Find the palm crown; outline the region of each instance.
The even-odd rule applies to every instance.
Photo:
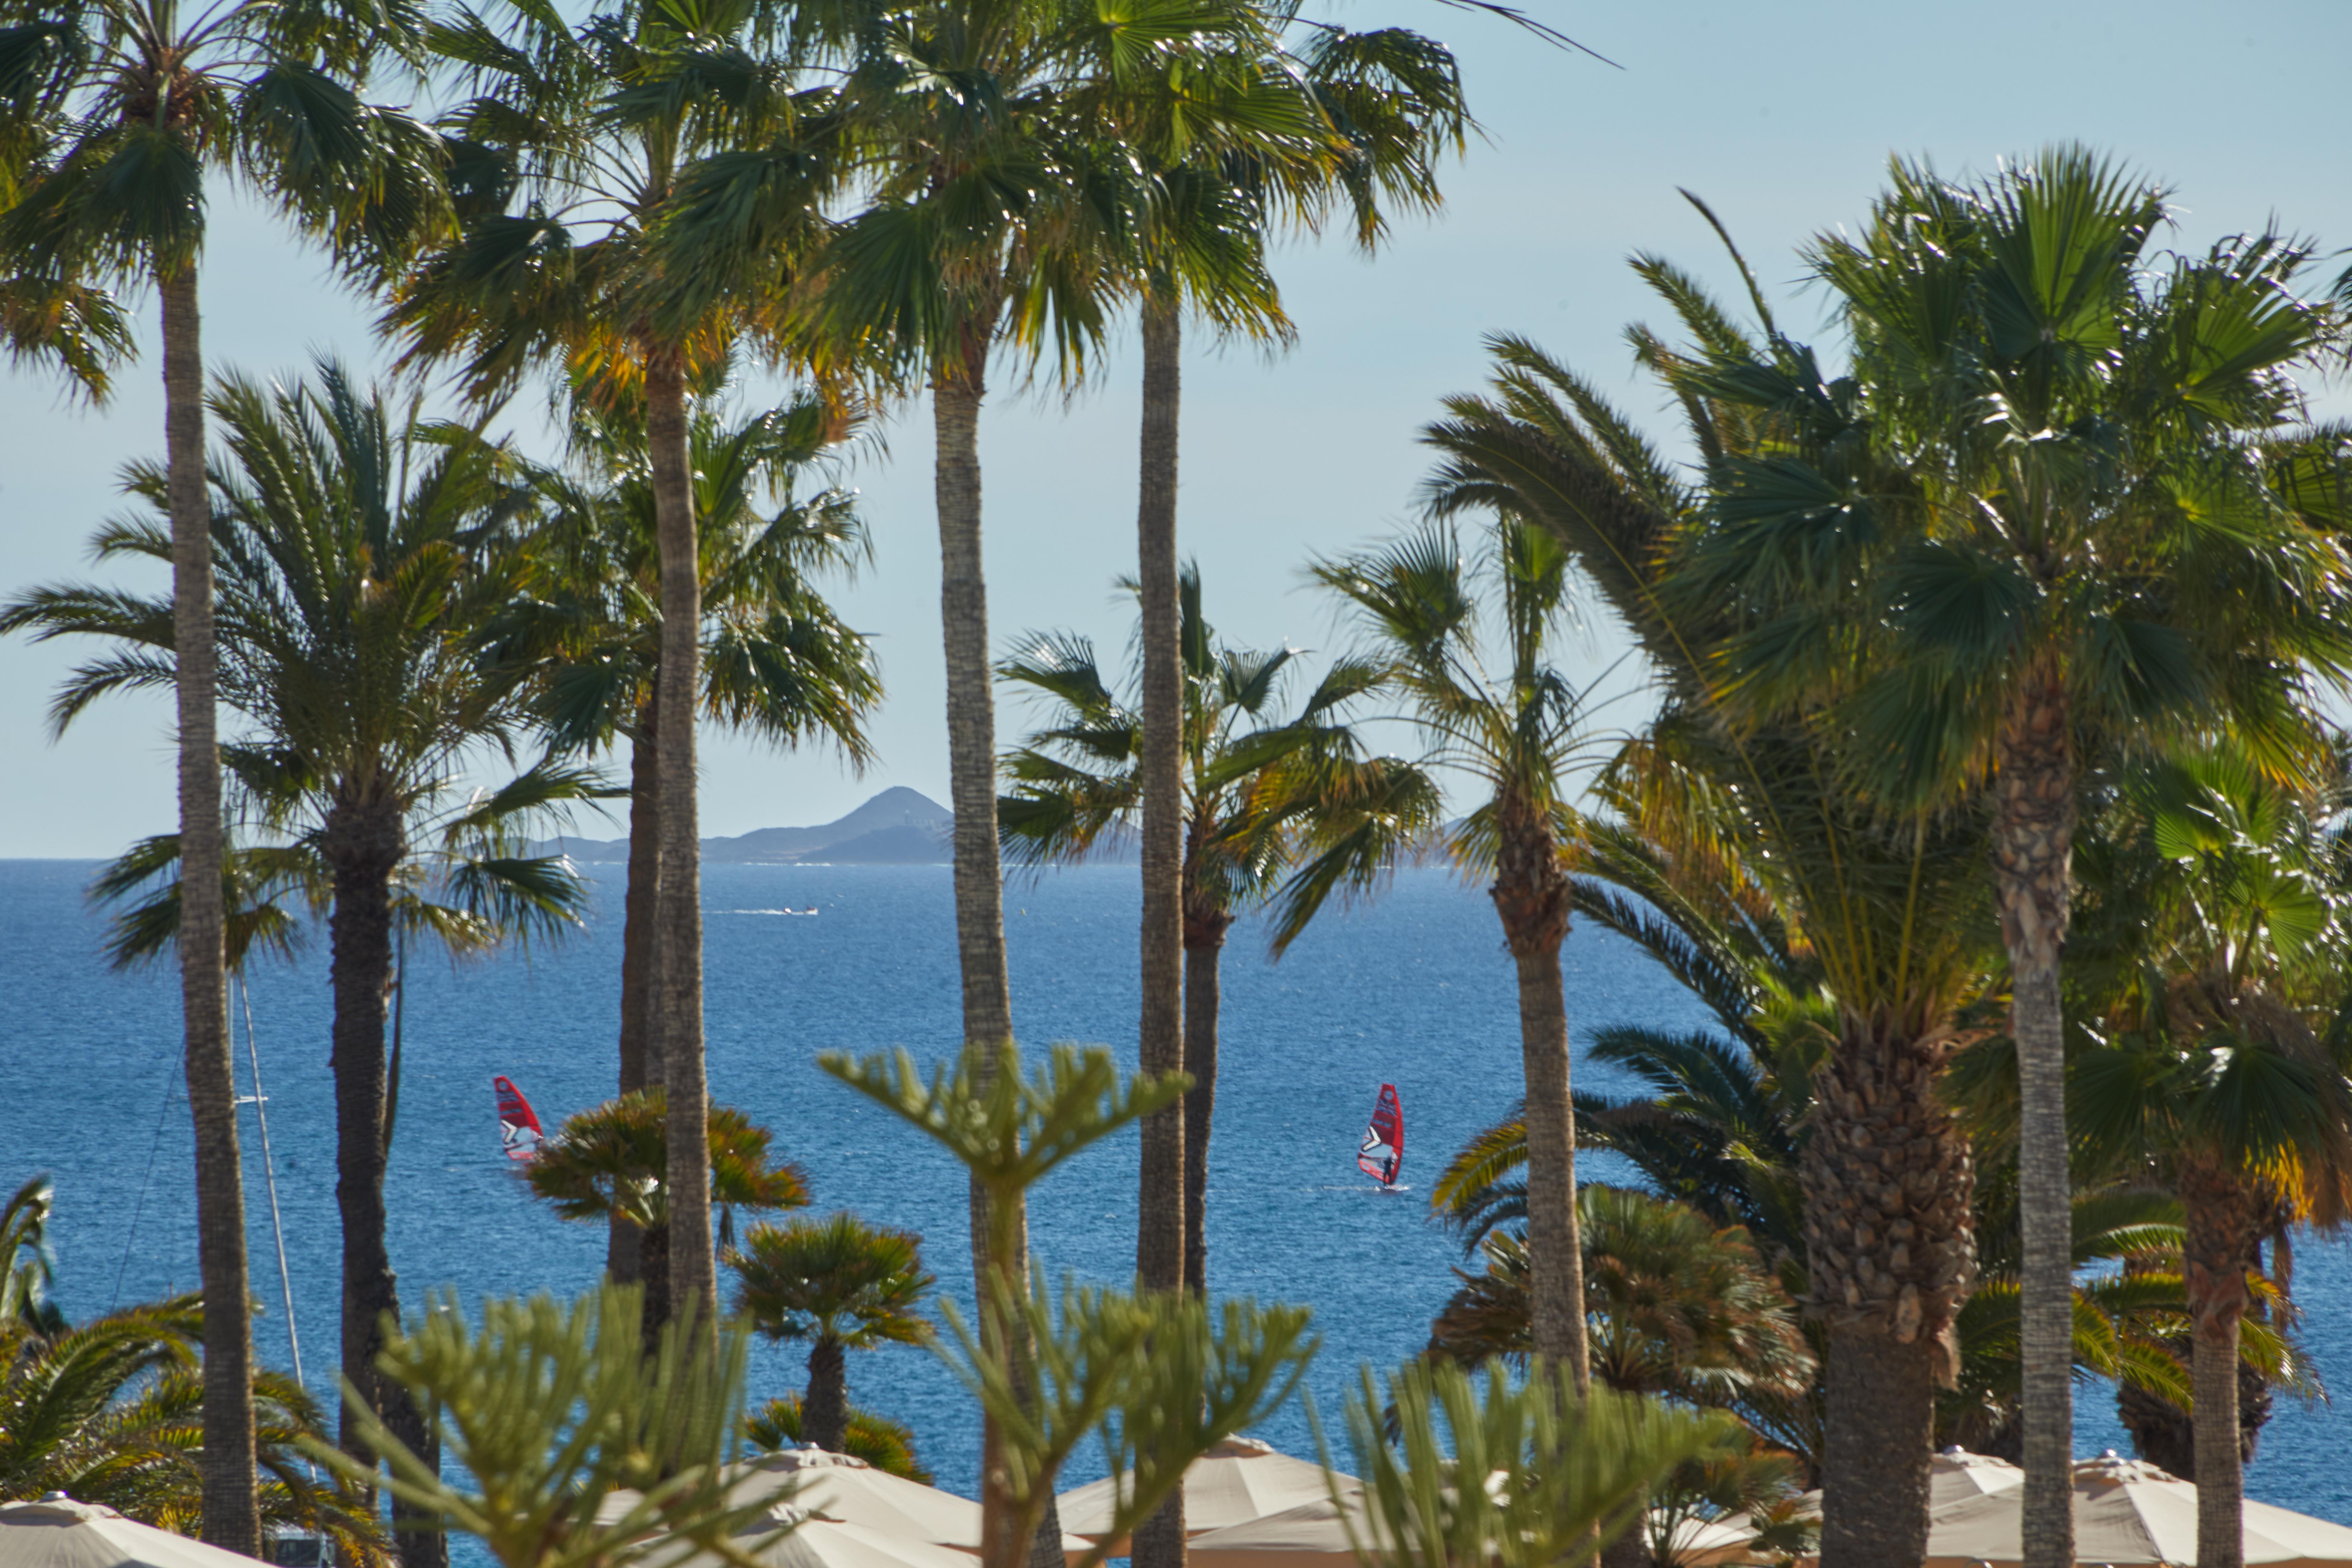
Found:
[[[1223,926],[1251,904],[1279,897],[1276,951],[1300,933],[1332,890],[1366,886],[1436,819],[1438,795],[1427,774],[1396,758],[1372,754],[1349,714],[1379,683],[1379,670],[1362,660],[1336,661],[1286,719],[1278,711],[1300,650],[1250,651],[1223,643],[1203,615],[1199,573],[1188,567],[1180,586],[1184,711],[1184,892],[1188,923]],[[1080,858],[1116,827],[1130,826],[1140,804],[1141,717],[1114,694],[1088,639],[1057,634],[1035,636],[998,667],[1000,679],[1034,690],[1051,703],[1054,721],[1003,759],[1011,791],[998,812],[1011,857],[1033,863]]]
[[[929,1324],[913,1311],[934,1281],[920,1267],[919,1240],[913,1233],[870,1226],[845,1211],[824,1219],[752,1226],[730,1261],[738,1277],[736,1308],[770,1337],[826,1341],[848,1349],[868,1349],[886,1343],[917,1344],[929,1338]]]

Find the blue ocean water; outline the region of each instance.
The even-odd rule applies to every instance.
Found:
[[[1408,1124],[1404,1182],[1421,1189],[1458,1142],[1507,1108],[1519,1078],[1515,990],[1489,903],[1444,872],[1404,872],[1377,904],[1327,918],[1275,965],[1250,924],[1236,928],[1225,959],[1222,1075],[1212,1154],[1209,1228],[1212,1289],[1312,1305],[1322,1343],[1308,1385],[1331,1427],[1360,1365],[1391,1366],[1420,1349],[1460,1256],[1415,1194],[1381,1195],[1355,1173],[1352,1152],[1379,1084],[1398,1084]],[[709,1079],[714,1096],[776,1129],[779,1149],[806,1168],[817,1205],[919,1230],[942,1290],[969,1304],[969,1259],[961,1174],[922,1138],[816,1071],[818,1052],[907,1047],[922,1061],[953,1050],[959,1021],[949,871],[943,867],[709,867],[705,869]],[[167,971],[110,974],[99,956],[101,922],[83,903],[89,862],[0,861],[0,1184],[53,1172],[62,1306],[75,1317],[194,1284],[190,1136],[179,1061],[176,992]],[[620,884],[609,868],[586,931],[561,945],[463,964],[413,953],[404,1083],[387,1188],[391,1251],[407,1310],[444,1286],[470,1304],[492,1294],[586,1289],[602,1268],[602,1229],[562,1223],[535,1203],[499,1152],[489,1076],[515,1079],[549,1124],[610,1094],[615,1071]],[[322,1398],[333,1390],[338,1277],[324,942],[317,939],[295,963],[259,970],[250,984],[305,1373]],[[1016,882],[1006,897],[1016,1029],[1026,1042],[1098,1042],[1134,1060],[1135,871],[1099,866]],[[1124,1281],[1133,1269],[1133,1135],[1080,1155],[1033,1195],[1033,1249],[1050,1275]],[[960,1386],[927,1352],[897,1348],[851,1357],[852,1398],[910,1423],[924,1459],[950,1489],[975,1491],[978,1422]],[[2248,1483],[2256,1497],[2352,1524],[2352,1422],[2326,1406],[2284,1404],[2269,1428]],[[1693,1027],[1705,1014],[1654,963],[1607,932],[1579,929],[1564,955],[1572,1031],[1620,1020]],[[2324,1376],[2352,1344],[2352,1251],[2318,1242],[2302,1248],[2296,1281],[2308,1344]],[[256,1289],[270,1305],[255,1335],[264,1359],[289,1363],[258,1140],[245,1127]],[[2102,1385],[2082,1388],[2077,1449],[2127,1448]],[[804,1371],[793,1346],[760,1346],[751,1370],[754,1399],[801,1386]],[[1315,1451],[1306,1409],[1295,1400],[1259,1431],[1285,1450]],[[1065,1483],[1094,1479],[1101,1461],[1081,1453]],[[1579,1084],[1612,1088],[1605,1070],[1578,1063]]]

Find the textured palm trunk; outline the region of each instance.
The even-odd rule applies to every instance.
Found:
[[[1885,1018],[1842,1016],[1838,1047],[1817,1079],[1813,1129],[1801,1164],[1811,1309],[1828,1336],[1822,1568],[1902,1568],[1920,1563],[1926,1551],[1935,1386],[1956,1370],[1953,1317],[1973,1286],[1972,1166],[1968,1142],[1937,1097],[1937,1085],[1949,1057],[1949,1037]]]
[[[1535,1351],[1557,1367],[1564,1367],[1579,1397],[1590,1391],[1590,1362],[1577,1207],[1570,1047],[1559,954],[1570,925],[1570,886],[1547,818],[1538,807],[1506,795],[1496,803],[1500,840],[1496,879],[1490,889],[1517,968],[1524,1073],[1531,1331]]]
[[[249,1272],[225,963],[224,827],[216,741],[217,676],[205,448],[204,390],[196,270],[192,263],[160,281],[167,450],[167,492],[172,528],[182,893],[179,946],[184,1037],[184,1070],[194,1126],[200,1275],[204,1291],[203,1442],[199,1458],[203,1540],[231,1551],[256,1555],[261,1545],[256,1485]]]
[[[655,356],[647,369],[647,437],[658,542],[662,620],[658,682],[668,700],[660,720],[657,748],[660,800],[656,1016],[648,1038],[658,1041],[667,1104],[666,1195],[669,1223],[668,1266],[671,1310],[692,1315],[704,1347],[715,1350],[718,1311],[715,1247],[711,1226],[707,1078],[704,1050],[702,921],[700,905],[695,695],[699,692],[699,572],[683,367],[673,357]]]
[[[658,680],[638,709],[631,745],[631,795],[621,985],[618,1090],[625,1095],[663,1082],[657,1061],[649,1048],[651,993],[655,969],[652,948],[658,936],[659,844]],[[608,1223],[607,1275],[616,1284],[637,1284],[643,1279],[643,1237],[638,1227],[616,1215]]]
[[[1185,1069],[1195,1080],[1186,1098],[1186,1205],[1185,1284],[1196,1296],[1206,1297],[1205,1192],[1218,1069],[1222,950],[1233,918],[1188,889],[1185,917],[1184,1026]]]
[[[941,552],[941,600],[953,826],[953,877],[964,1042],[993,1052],[1013,1043],[1003,911],[1001,852],[997,827],[992,690],[982,536],[982,478],[978,447],[978,418],[984,395],[989,328],[984,318],[967,325],[964,353],[934,379],[935,498]],[[1051,1503],[1029,1542],[1018,1540],[1017,1509],[1008,1490],[996,1423],[983,1418],[982,1558],[985,1568],[1061,1568],[1058,1515]],[[975,1282],[983,1315],[992,1312],[992,1277],[1015,1289],[1026,1288],[1027,1264],[1025,1205],[1000,1219],[976,1180],[969,1192]]]
[[[2178,1186],[2185,1217],[2184,1282],[2192,1331],[2191,1375],[2195,1405],[2194,1454],[2198,1511],[2198,1568],[2242,1568],[2243,1562],[2243,1477],[2239,1410],[2241,1325],[2251,1300],[2245,1278],[2256,1247],[2261,1210],[2244,1183],[2223,1162],[2194,1157],[2183,1161]]]
[[[2064,1101],[2064,1053],[2059,966],[2068,921],[2074,809],[2070,705],[2055,660],[2043,660],[2021,681],[2005,706],[1998,739],[1993,854],[2001,931],[2011,973],[2011,1026],[2020,1071],[2020,1203],[2022,1250],[2021,1315],[2023,1422],[2022,1568],[2066,1568],[2073,1563],[2072,1481],[2072,1206]]]
[[[840,1341],[820,1336],[813,1345],[808,1359],[809,1381],[802,1412],[801,1438],[835,1454],[844,1450],[848,1419],[845,1378],[845,1352]]]
[[[1182,925],[1183,802],[1181,658],[1177,555],[1178,425],[1181,393],[1181,304],[1156,290],[1146,297],[1142,311],[1143,383],[1140,427],[1138,545],[1142,650],[1141,874],[1139,1064],[1144,1072],[1161,1075],[1187,1070]],[[1182,1289],[1190,1229],[1188,1100],[1180,1100],[1144,1120],[1140,1135],[1137,1266],[1139,1285],[1148,1290]],[[1181,1568],[1185,1559],[1184,1506],[1181,1489],[1132,1535],[1134,1568]]]
[[[405,850],[400,809],[389,801],[340,801],[328,812],[320,844],[332,883],[331,984],[333,1006],[331,1070],[336,1090],[338,1206],[342,1233],[341,1371],[369,1408],[387,1419],[398,1391],[383,1384],[374,1367],[385,1338],[386,1320],[398,1320],[396,1279],[388,1257],[383,1185],[387,1159],[385,1026],[394,954],[391,879]],[[373,1465],[376,1458],[359,1435],[355,1414],[346,1405],[341,1419],[340,1444],[355,1460]]]

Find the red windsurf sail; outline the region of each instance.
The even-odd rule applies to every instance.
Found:
[[[493,1083],[497,1097],[502,1149],[511,1160],[528,1160],[535,1156],[544,1140],[543,1130],[530,1103],[509,1079],[503,1076],[494,1076]]]
[[[1401,1165],[1403,1144],[1403,1125],[1400,1099],[1394,1084],[1382,1084],[1359,1153],[1359,1168],[1386,1186],[1393,1186]]]

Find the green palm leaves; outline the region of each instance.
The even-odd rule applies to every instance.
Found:
[[[911,1233],[870,1226],[844,1212],[824,1220],[754,1226],[727,1259],[737,1277],[736,1310],[771,1338],[810,1340],[810,1388],[799,1413],[802,1437],[829,1451],[844,1451],[853,1416],[846,1394],[844,1351],[889,1343],[919,1344],[930,1340],[930,1325],[913,1312],[934,1281],[919,1264],[919,1238]]]
[[[1368,887],[1436,822],[1438,794],[1427,774],[1399,759],[1374,755],[1354,721],[1354,710],[1381,687],[1380,670],[1361,661],[1338,661],[1285,718],[1281,706],[1299,654],[1297,649],[1251,650],[1225,644],[1204,616],[1200,573],[1188,567],[1180,578],[1185,850],[1183,891],[1189,925],[1224,924],[1253,904],[1272,899],[1279,910],[1274,939],[1277,951],[1298,935],[1333,892]],[[1034,692],[1047,704],[1048,722],[1003,759],[1010,791],[997,807],[1008,857],[1032,864],[1079,860],[1134,821],[1140,804],[1141,715],[1114,692],[1089,640],[1063,634],[1037,634],[997,666],[1000,681]]]
[[[919,1237],[910,1233],[869,1226],[845,1212],[823,1220],[752,1226],[731,1262],[739,1277],[738,1307],[765,1331],[782,1338],[829,1340],[848,1348],[866,1349],[887,1342],[920,1343],[928,1337],[928,1325],[911,1312],[933,1281],[920,1268]]]
[[[120,1309],[75,1326],[20,1297],[0,1319],[0,1489],[17,1498],[59,1491],[160,1527],[194,1534],[204,1528],[205,1505],[196,1465],[202,1452],[202,1310],[193,1296]],[[323,1532],[345,1560],[372,1567],[387,1560],[379,1529],[360,1494],[334,1483],[322,1484],[304,1462],[299,1444],[324,1436],[324,1420],[315,1402],[288,1375],[263,1372],[255,1381],[259,1516],[264,1522]],[[0,1217],[0,1247],[13,1251],[25,1236],[27,1195],[47,1199],[47,1184],[36,1178]]]

